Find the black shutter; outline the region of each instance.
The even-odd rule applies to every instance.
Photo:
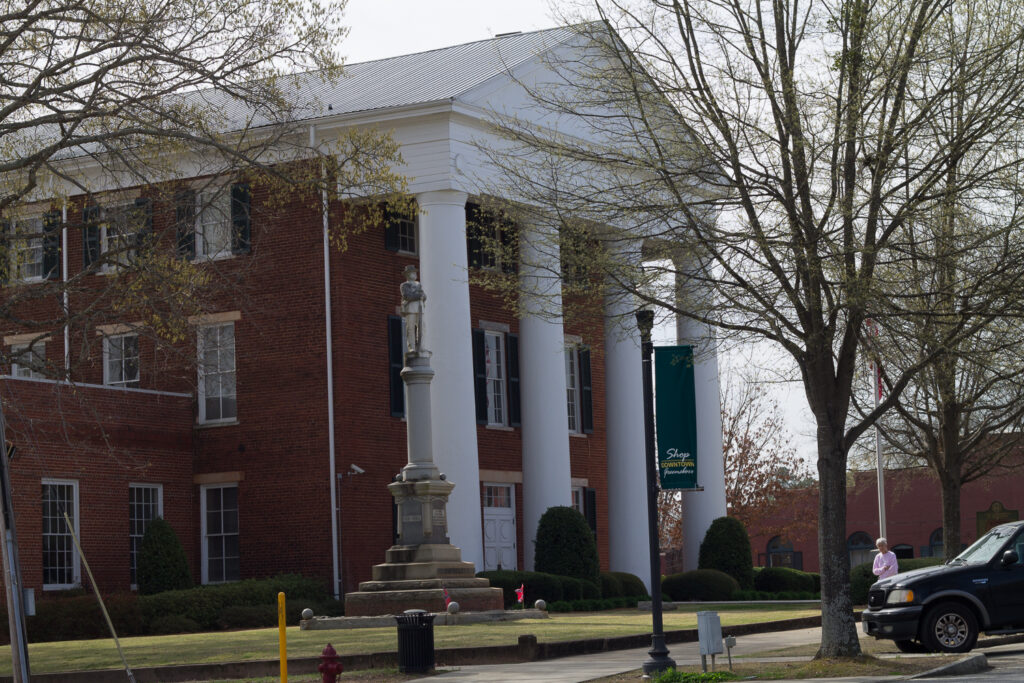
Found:
[[[85,268],[88,268],[94,263],[98,261],[100,257],[100,216],[101,210],[98,205],[93,204],[85,207],[82,215],[83,229],[83,264]]]
[[[596,541],[597,535],[597,517],[596,490],[592,488],[585,488],[583,491],[583,505],[584,515],[588,525],[593,533]]]
[[[176,217],[176,239],[177,251],[179,255],[189,260],[194,259],[196,252],[195,220],[196,216],[196,195],[194,191],[189,190],[176,193],[175,197]]]
[[[144,198],[140,197],[135,200],[135,214],[133,218],[137,221],[138,229],[135,236],[136,248],[141,249],[148,245],[153,229],[153,217],[152,200],[149,198]]]
[[[47,212],[43,217],[43,278],[51,280],[60,278],[60,250],[62,214],[58,211]]]
[[[483,329],[473,329],[472,334],[473,360],[475,387],[475,395],[476,419],[478,424],[487,424],[488,420],[487,409],[487,389],[485,343],[485,334]]]
[[[404,365],[403,350],[403,319],[399,316],[389,315],[388,320],[389,383],[390,387],[390,412],[393,417],[405,417],[404,392],[404,384],[400,374]]]
[[[521,426],[520,395],[520,382],[518,338],[518,334],[507,334],[507,357],[509,400],[509,416],[510,426],[516,427]]]
[[[397,252],[400,248],[400,237],[399,232],[400,220],[392,211],[385,208],[384,218],[385,226],[384,224],[385,247],[387,251]]]
[[[593,433],[594,429],[593,412],[593,400],[590,349],[586,347],[580,347],[578,353],[581,398],[580,405],[582,429],[583,433]]]
[[[10,238],[10,222],[5,219],[0,220],[0,235],[3,239],[3,249],[0,249],[0,284],[5,285],[9,282],[9,272],[10,254],[13,248]]]
[[[251,191],[248,183],[236,183],[231,186],[231,217],[233,229],[232,236],[232,253],[237,254],[249,253],[251,249]]]
[[[469,268],[480,268],[483,262],[483,248],[480,233],[481,228],[480,224],[481,214],[478,204],[467,203],[466,208],[467,259]]]
[[[510,221],[506,220],[502,220],[500,227],[499,237],[501,244],[501,268],[504,273],[509,274],[513,274],[518,273],[518,253],[515,247],[516,241],[516,226]]]

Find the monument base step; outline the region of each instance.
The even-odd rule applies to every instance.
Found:
[[[442,612],[446,609],[444,587],[440,588],[419,589],[359,591],[345,594],[345,614],[349,617],[399,614],[410,609],[421,609],[430,612]],[[448,597],[459,604],[461,612],[478,612],[503,609],[503,589],[487,585],[479,587],[447,587]],[[387,582],[364,582],[374,584]]]

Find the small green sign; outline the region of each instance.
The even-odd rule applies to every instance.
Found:
[[[692,346],[655,347],[654,355],[656,398],[656,428],[660,483],[662,489],[693,489],[697,487],[697,454],[695,388]]]

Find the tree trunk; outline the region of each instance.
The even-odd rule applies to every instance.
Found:
[[[862,654],[853,613],[849,582],[850,568],[846,537],[846,453],[842,446],[842,432],[823,424],[819,419],[818,434],[819,456],[818,461],[819,485],[819,514],[818,537],[821,586],[822,636],[817,658],[853,657]]]
[[[960,552],[961,540],[960,517],[961,507],[961,485],[959,477],[940,477],[941,485],[942,517],[942,524],[944,551],[944,559],[948,561],[954,557]]]

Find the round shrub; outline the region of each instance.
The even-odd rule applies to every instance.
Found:
[[[700,569],[664,577],[662,583],[662,590],[674,601],[722,601],[731,599],[733,593],[739,590],[739,585],[733,577],[721,571],[713,569]]]
[[[583,599],[588,600],[596,600],[602,597],[600,589],[596,583],[589,581],[583,580],[581,581],[582,595]]]
[[[812,575],[798,570],[784,567],[770,567],[758,572],[754,580],[754,588],[759,591],[775,593],[786,592],[799,592],[814,593],[815,583]]]
[[[623,589],[621,580],[615,575],[609,572],[601,572],[599,575],[600,594],[602,598],[611,598],[623,596]]]
[[[149,521],[140,545],[137,560],[137,582],[139,595],[150,595],[166,591],[192,588],[193,584],[192,578],[183,548],[173,528],[163,518],[157,517]]]
[[[622,586],[622,595],[628,597],[638,597],[642,596],[646,598],[651,597],[643,581],[635,575],[627,572],[610,572],[611,575],[617,578]]]
[[[562,585],[563,599],[567,601],[577,601],[583,599],[583,593],[582,580],[567,576],[559,576]]]
[[[168,614],[159,617],[150,624],[150,631],[155,635],[166,635],[180,633],[191,633],[198,632],[202,630],[201,626],[193,620],[187,617],[177,614]]]
[[[535,571],[540,572],[572,577],[594,582],[598,581],[599,569],[599,561],[595,539],[583,515],[569,507],[560,506],[550,508],[543,514],[538,524],[535,546]]]
[[[753,567],[751,547],[748,534],[740,521],[729,517],[720,517],[712,522],[700,546],[698,562],[699,569],[715,569],[732,576],[743,590],[753,589]]]

